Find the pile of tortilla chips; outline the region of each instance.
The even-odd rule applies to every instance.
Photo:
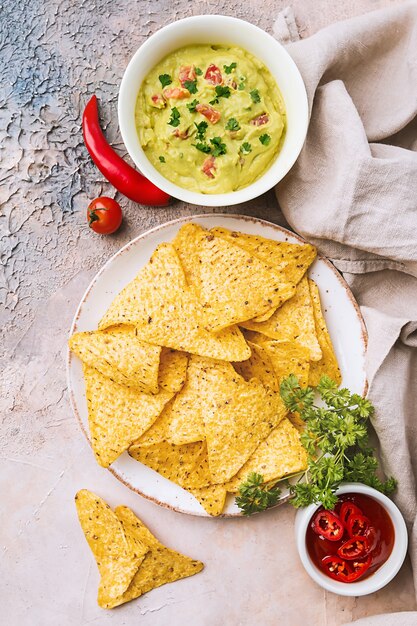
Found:
[[[76,494],[75,498],[78,517],[86,539],[97,563],[101,579],[98,592],[98,604],[103,608],[110,609],[136,598],[161,585],[194,575],[203,569],[203,564],[166,547],[158,541],[128,507],[118,506],[114,511],[100,498],[88,490],[83,489]]]
[[[310,245],[275,241],[218,228],[208,231],[192,222],[182,227],[172,243],[161,244],[135,278],[117,295],[99,324],[99,330],[74,334],[68,344],[83,362],[92,447],[98,463],[106,468],[126,449],[132,457],[193,494],[210,515],[222,514],[227,492],[234,493],[250,471],[261,473],[266,481],[275,481],[306,469],[306,455],[300,441],[298,416],[288,415],[280,396],[279,387],[283,378],[295,373],[302,386],[317,385],[323,373],[341,383],[340,371],[321,309],[318,287],[306,274],[316,255],[316,249]]]

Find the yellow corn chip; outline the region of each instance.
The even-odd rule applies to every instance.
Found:
[[[115,299],[98,326],[102,329],[119,323],[132,324],[136,327],[139,338],[148,342],[209,357],[233,361],[244,360],[250,356],[250,351],[239,329],[234,327],[215,334],[204,329],[205,318],[202,308],[192,291],[187,286],[184,273],[175,250],[171,244],[162,244],[157,248],[149,262],[139,273],[136,278],[127,285]]]
[[[275,392],[279,392],[279,382],[267,350],[260,345],[247,341],[252,353],[250,359],[239,363],[235,363],[234,366],[235,370],[247,381],[256,378],[267,388]]]
[[[240,485],[252,471],[261,474],[266,482],[274,480],[278,480],[286,476],[300,472],[307,468],[307,455],[305,450],[300,441],[300,437],[297,430],[286,417],[258,447],[242,468],[239,471],[226,485],[227,491],[232,492],[237,492]]]
[[[128,507],[120,506],[115,509],[116,514],[129,534],[135,535],[142,541],[148,544],[149,549],[141,565],[134,576],[129,587],[114,606],[124,603],[140,596],[147,592],[164,584],[194,575],[201,571],[204,566],[202,562],[192,559],[166,547],[157,540]]]
[[[104,467],[108,467],[112,462],[150,427],[160,414],[167,403],[172,397],[174,393],[162,390],[154,395],[146,394],[121,385],[104,376],[96,369],[84,364],[83,369],[86,387],[86,393],[91,443],[97,462]]]
[[[269,265],[271,270],[286,278],[285,280],[296,285],[305,273],[316,257],[317,252],[314,246],[308,243],[302,244],[293,244],[286,242],[279,242],[261,237],[228,230],[224,228],[219,227],[211,229],[212,233],[244,249]],[[265,321],[271,317],[277,307],[273,307],[264,314],[255,318],[254,321],[259,322]]]
[[[321,360],[310,363],[309,385],[314,386],[318,386],[321,376],[326,375],[335,381],[339,386],[342,381],[341,374],[333,347],[324,318],[321,307],[319,292],[318,288],[313,280],[309,280],[309,284],[313,305],[316,328],[318,339],[322,353]]]
[[[129,453],[133,458],[156,471],[166,478],[174,482],[184,488],[200,488],[209,485],[212,481],[208,463],[207,450],[206,443],[198,442],[179,446],[166,442],[161,442],[153,445],[140,445],[138,442],[130,446]]]
[[[187,373],[188,356],[185,353],[179,352],[169,348],[163,348],[161,354],[160,360],[159,381],[159,386],[161,390],[163,390],[174,393],[178,392],[183,386],[185,382]]]
[[[112,605],[128,588],[135,574],[150,548],[138,538],[134,541],[126,538],[121,522],[107,504],[100,498],[94,494],[84,489],[78,492],[75,497],[77,511],[80,523],[87,541],[97,563],[101,578],[98,593],[98,602],[100,606]]]
[[[306,423],[300,416],[298,412],[291,412],[288,414],[288,418],[292,424],[300,433],[304,431]]]
[[[212,234],[195,224],[187,224],[180,229],[173,243],[181,261],[188,282],[193,288],[203,307],[208,329],[218,331],[232,325],[266,313],[271,307],[279,305],[293,295],[295,288],[294,283],[289,283],[280,275],[272,271],[269,266],[257,257],[238,246]]]
[[[266,350],[280,384],[282,380],[292,374],[296,375],[299,380],[301,388],[307,386],[310,366],[309,359],[309,350],[294,342],[281,342],[269,339],[259,333],[248,331],[245,334],[248,341],[259,345]]]
[[[206,406],[203,417],[205,426],[210,472],[216,484],[225,482],[235,475],[259,444],[284,417],[286,410],[279,395],[268,390],[256,379],[246,382],[233,368],[231,364],[218,362],[208,365],[204,373],[206,389],[213,390],[211,395],[207,395]]]
[[[138,339],[135,327],[119,325],[103,331],[92,331],[75,333],[69,340],[69,347],[83,362],[99,371],[105,376],[120,384],[135,388],[145,393],[158,393],[158,376],[161,348]]]
[[[316,333],[313,307],[307,277],[303,277],[297,286],[294,296],[286,302],[265,322],[259,323],[250,320],[241,324],[244,328],[258,332],[270,338],[280,341],[294,342],[308,349],[310,353],[310,361],[317,361],[321,359],[322,353]]]
[[[222,483],[218,485],[212,485],[199,489],[189,489],[190,493],[195,497],[208,514],[212,516],[217,516],[222,513],[225,503],[227,492],[225,487]]]

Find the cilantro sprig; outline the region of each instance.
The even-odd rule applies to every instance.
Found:
[[[159,80],[163,88],[171,84],[172,83],[172,79],[170,75],[166,74],[161,74],[163,75],[159,75]]]
[[[326,375],[322,377],[316,390],[321,398],[323,407],[315,404],[315,390],[310,387],[302,388],[296,376],[292,375],[282,381],[280,389],[282,399],[289,412],[297,413],[305,423],[305,428],[300,437],[301,441],[307,452],[308,462],[307,470],[298,477],[298,482],[289,486],[292,504],[297,508],[320,503],[327,509],[333,509],[337,501],[336,491],[342,481],[361,482],[389,495],[395,490],[397,482],[392,476],[383,482],[378,476],[378,461],[369,443],[367,423],[374,412],[374,408],[370,401],[344,388],[339,389],[336,383]],[[239,489],[238,505],[246,515],[272,505],[264,506],[272,487],[263,484],[263,476],[257,475],[255,497],[254,492],[255,486],[254,479],[249,476]],[[260,492],[267,492],[263,497]]]
[[[253,102],[254,103],[259,103],[261,99],[258,89],[254,89],[250,91],[250,95]]]
[[[221,97],[225,98],[229,98],[231,94],[230,88],[227,86],[217,85],[215,88],[216,96],[212,101],[211,99],[210,104],[214,104],[219,103],[219,98]]]
[[[238,131],[241,127],[239,123],[236,119],[237,118],[231,117],[227,122],[224,129],[234,131]]]
[[[168,124],[174,127],[175,127],[179,126],[180,122],[180,118],[181,116],[179,110],[175,107],[174,106],[171,110],[171,116],[169,122],[168,120]]]
[[[232,62],[229,66],[225,65],[223,65],[223,66],[225,73],[229,75],[233,70],[234,69],[237,67],[237,63],[236,62]]]
[[[197,80],[195,79],[193,80],[188,80],[184,81],[183,86],[188,90],[190,94],[194,94],[198,91],[197,86]]]
[[[200,102],[196,99],[195,99],[190,103],[186,104],[186,106],[190,112],[194,112],[196,111],[196,107],[199,103]]]
[[[274,505],[278,502],[281,491],[278,487],[274,486],[270,487],[264,485],[263,476],[255,472],[251,472],[246,479],[239,487],[239,494],[236,498],[236,503],[242,511],[244,515],[249,515],[256,512],[262,511]]]

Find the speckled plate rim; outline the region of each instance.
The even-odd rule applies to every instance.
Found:
[[[218,220],[220,226],[222,220],[236,220],[236,230],[241,229],[241,222],[250,223],[269,228],[283,236],[303,243],[307,241],[297,234],[269,221],[245,215],[222,213],[204,213],[174,219],[159,225],[142,233],[127,243],[108,259],[96,274],[88,286],[81,299],[72,322],[69,336],[76,332],[79,318],[91,291],[104,272],[110,267],[114,260],[122,255],[139,241],[142,241],[167,228],[178,226],[191,221]],[[358,392],[365,396],[368,389],[368,383],[364,369],[365,355],[367,348],[368,336],[364,320],[357,303],[348,285],[334,265],[325,257],[318,255],[315,264],[319,262],[324,264],[334,275],[344,290],[347,298],[354,310],[359,323],[361,332],[363,381],[362,388]],[[109,467],[108,469],[117,479],[134,492],[162,507],[184,514],[210,519],[243,517],[239,511],[223,513],[215,518],[208,515],[201,506],[201,511],[190,511],[160,500],[156,497],[145,493],[133,485],[113,467]],[[71,373],[72,362],[75,357],[68,348],[66,363],[68,391],[71,407],[83,433],[91,447],[89,434],[78,409]],[[289,498],[288,492],[282,496],[276,507],[285,503]],[[228,494],[227,498],[233,500],[235,496]],[[283,241],[280,237],[277,241]]]

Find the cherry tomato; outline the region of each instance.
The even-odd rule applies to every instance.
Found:
[[[349,516],[347,524],[347,530],[350,537],[354,537],[359,535],[364,536],[368,528],[371,524],[369,519],[363,515],[354,513]]]
[[[210,65],[209,65],[207,69],[204,77],[206,81],[213,85],[218,85],[222,84],[223,80],[222,75],[220,70],[216,65],[212,64]]]
[[[347,564],[346,561],[338,556],[332,555],[333,556],[328,556],[322,559],[322,563],[326,570],[328,575],[332,578],[341,582],[349,582],[348,578],[352,573]]]
[[[91,229],[100,234],[111,234],[118,230],[122,221],[122,213],[120,205],[114,199],[104,196],[95,199],[90,204],[87,211],[87,215],[88,223]]]
[[[340,509],[339,516],[342,521],[346,525],[349,517],[353,514],[360,515],[362,516],[363,514],[362,510],[352,502],[347,501],[342,504]]]
[[[338,548],[337,553],[342,559],[348,560],[352,560],[359,559],[363,557],[368,553],[369,549],[369,544],[368,539],[364,536],[358,536],[350,538],[346,541]]]
[[[347,582],[353,582],[357,580],[362,577],[369,568],[371,564],[372,558],[370,554],[365,561],[354,561],[349,563],[351,571],[348,575]]]
[[[312,528],[315,533],[331,541],[339,541],[343,536],[345,528],[342,522],[336,514],[326,510],[322,510],[317,513],[312,522]]]
[[[196,74],[194,65],[190,65],[192,66],[181,66],[179,72],[179,79],[182,86],[183,87],[185,87],[185,82],[190,81],[194,81],[196,77]]]

